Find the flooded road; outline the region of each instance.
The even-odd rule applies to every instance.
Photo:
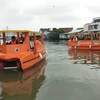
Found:
[[[4,71],[0,71],[0,99],[3,100],[100,100],[100,67],[100,52],[79,51],[70,50],[67,46],[67,42],[65,41],[61,41],[51,42],[45,41],[46,46],[48,53],[46,60],[43,61],[39,64],[33,68],[25,72],[23,72],[15,70]]]

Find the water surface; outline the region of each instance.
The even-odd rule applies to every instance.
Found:
[[[3,100],[100,100],[100,68],[99,70],[100,64],[100,52],[79,51],[75,51],[71,50],[67,47],[67,42],[65,41],[54,41],[56,42],[45,41],[46,46],[48,53],[46,60],[45,60],[39,64],[34,68],[25,72],[24,73],[16,70],[6,71],[1,71],[0,74],[0,99]]]

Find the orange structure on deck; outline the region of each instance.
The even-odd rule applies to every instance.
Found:
[[[68,39],[68,46],[72,48],[73,49],[86,50],[100,50],[100,35],[99,33],[99,38],[97,43],[95,43],[93,39],[93,35],[91,33],[90,35],[90,40],[88,40],[86,39],[86,35],[84,35],[84,39],[82,40],[80,40],[74,41],[70,39],[69,41]]]

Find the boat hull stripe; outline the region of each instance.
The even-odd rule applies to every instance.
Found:
[[[26,63],[35,59],[39,57],[38,55],[37,57],[30,59],[21,63],[22,64]],[[43,54],[43,55],[47,53],[46,52],[44,53]]]

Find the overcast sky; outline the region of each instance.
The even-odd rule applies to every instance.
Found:
[[[5,29],[7,25],[9,29],[26,29],[38,31],[41,28],[50,28],[57,27],[55,28],[64,27],[74,27],[74,29],[78,27],[84,27],[82,26],[86,23],[92,22],[92,18],[96,17],[100,17],[100,1],[98,0],[0,0],[0,29]]]

